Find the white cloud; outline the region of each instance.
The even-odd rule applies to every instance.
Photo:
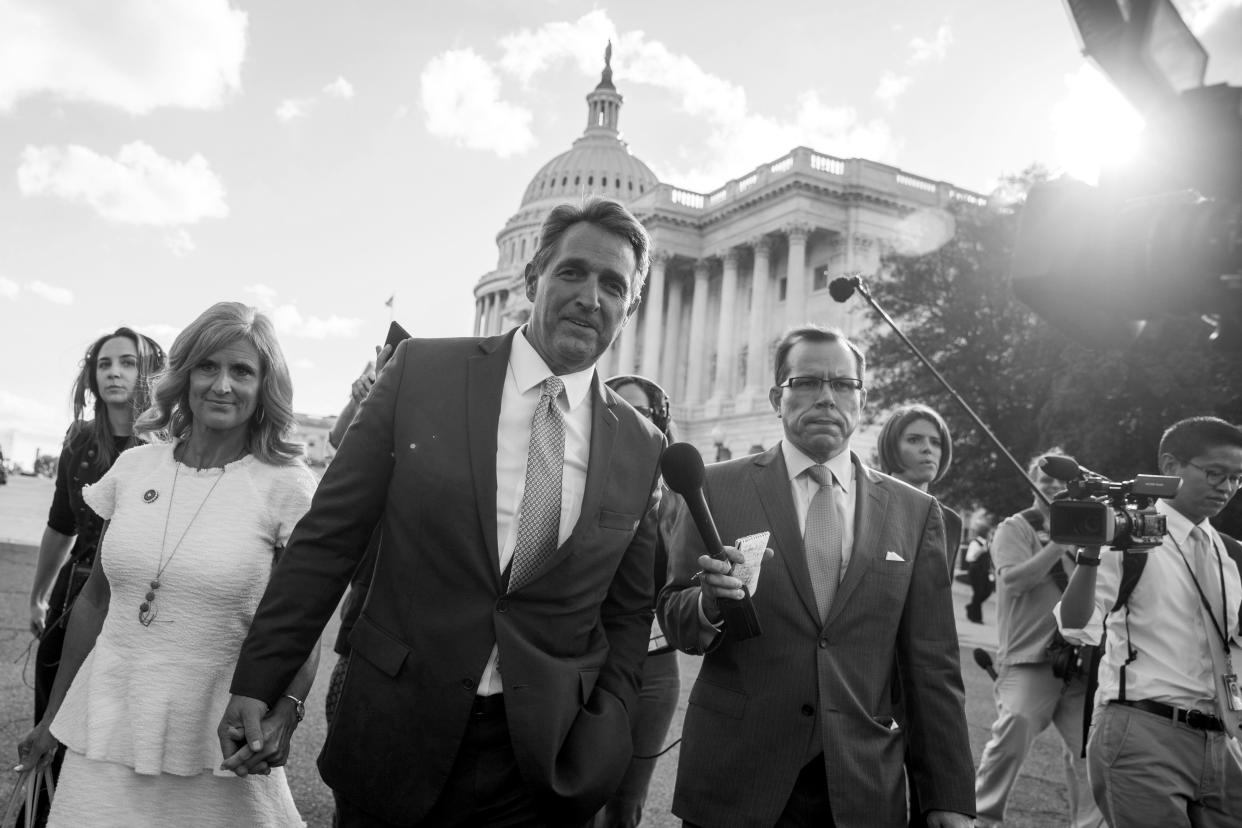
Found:
[[[243,288],[243,292],[253,295],[256,306],[270,316],[278,334],[313,339],[338,338],[352,338],[359,334],[363,320],[332,315],[325,318],[314,316],[303,316],[295,304],[290,303],[278,304],[276,290],[264,284],[254,284]]]
[[[166,352],[171,348],[172,344],[183,328],[166,323],[158,322],[132,326],[135,331],[150,337],[162,346]]]
[[[197,153],[184,162],[166,159],[144,142],[133,142],[122,147],[115,159],[102,156],[87,148],[73,145],[64,148],[26,146],[17,174],[19,188],[24,196],[48,195],[87,205],[109,220],[125,223],[164,226],[191,224],[205,218],[222,218],[228,215],[224,186],[203,157]]]
[[[344,100],[352,99],[355,95],[355,90],[352,84],[342,76],[338,76],[336,80],[324,87],[322,91],[330,97],[338,98]]]
[[[281,101],[275,112],[276,117],[281,121],[286,123],[296,119],[306,117],[316,101],[310,98],[292,98]]]
[[[0,276],[0,297],[11,299],[15,299],[20,291],[20,285],[14,281]]]
[[[536,74],[551,69],[564,60],[571,60],[580,73],[591,74],[600,71],[603,56],[599,44],[609,41],[618,42],[618,32],[605,11],[597,9],[572,22],[554,22],[546,24],[537,30],[524,29],[499,39],[503,54],[499,62],[499,69],[528,85]],[[634,32],[638,38],[643,38],[642,32]]]
[[[39,280],[29,282],[26,286],[29,291],[51,303],[65,305],[72,304],[75,296],[71,290],[51,285]]]
[[[888,71],[882,75],[875,93],[875,97],[890,110],[894,109],[898,98],[904,94],[913,79],[908,75],[901,75]]]
[[[42,0],[0,0],[0,111],[6,111],[23,98],[46,94],[65,100],[97,103],[140,115],[158,107],[213,108],[241,89],[241,70],[246,48],[247,14],[231,7],[229,0],[114,0],[105,4],[84,0],[48,3]]]
[[[184,228],[179,228],[168,236],[166,240],[167,245],[173,254],[178,257],[183,257],[188,255],[198,248],[189,234]]]
[[[1201,33],[1210,28],[1229,12],[1235,10],[1242,9],[1242,0],[1180,0],[1175,4],[1188,26],[1197,33]]]
[[[63,410],[0,388],[0,420],[7,428],[44,435],[59,437],[56,426],[50,425],[68,421],[67,412]]]
[[[420,78],[422,107],[424,111],[426,128],[434,136],[451,140],[464,147],[492,152],[503,158],[526,151],[534,146],[535,140],[531,131],[532,113],[528,108],[503,101],[500,97],[500,80],[493,68],[471,49],[444,52],[433,58],[424,69]]]
[[[910,41],[911,54],[908,63],[913,64],[934,60],[939,62],[945,58],[949,47],[953,42],[952,30],[948,23],[942,23],[931,41],[917,36]]]

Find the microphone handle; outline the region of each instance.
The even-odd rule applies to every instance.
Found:
[[[718,598],[717,603],[721,610],[728,633],[738,640],[743,640],[761,635],[762,629],[747,587],[743,585],[744,598],[740,599]],[[701,487],[682,495],[710,557],[720,560],[728,560],[723,551],[723,545],[707,504]]]

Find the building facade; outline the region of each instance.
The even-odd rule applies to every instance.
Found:
[[[841,305],[829,296],[830,281],[846,274],[875,275],[884,251],[918,245],[922,236],[953,232],[947,209],[953,202],[986,203],[978,194],[868,160],[838,158],[801,146],[705,194],[660,182],[646,165],[631,155],[617,128],[623,99],[613,86],[607,52],[601,82],[588,96],[587,128],[571,149],[546,164],[529,183],[518,210],[497,236],[499,264],[476,283],[475,335],[496,335],[526,321],[530,308],[522,287],[523,269],[537,247],[541,220],[554,205],[592,195],[609,196],[625,203],[644,224],[652,238],[652,263],[639,309],[599,365],[602,377],[638,372],[668,389],[681,438],[696,444],[707,458],[742,454],[773,445],[782,433],[769,401],[775,346],[786,329],[807,322],[833,326],[854,338],[869,325],[861,298]],[[870,454],[874,439],[860,433],[853,446],[865,460]]]

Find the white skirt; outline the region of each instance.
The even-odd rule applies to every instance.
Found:
[[[195,776],[159,775],[140,775],[125,765],[92,759],[67,749],[48,821],[48,828],[121,828],[129,826],[177,826],[183,828],[230,828],[236,826],[268,826],[276,828],[305,825],[296,808],[283,768],[274,768],[269,776],[226,777],[213,775],[209,770]]]

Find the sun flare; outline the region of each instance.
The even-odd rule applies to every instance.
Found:
[[[1097,68],[1090,64],[1086,64],[1075,73],[1066,77],[1067,95],[1055,108],[1052,115],[1055,139],[1056,164],[1061,172],[1090,184],[1097,184],[1103,170],[1124,164],[1135,158],[1140,148],[1144,122],[1143,118]]]

